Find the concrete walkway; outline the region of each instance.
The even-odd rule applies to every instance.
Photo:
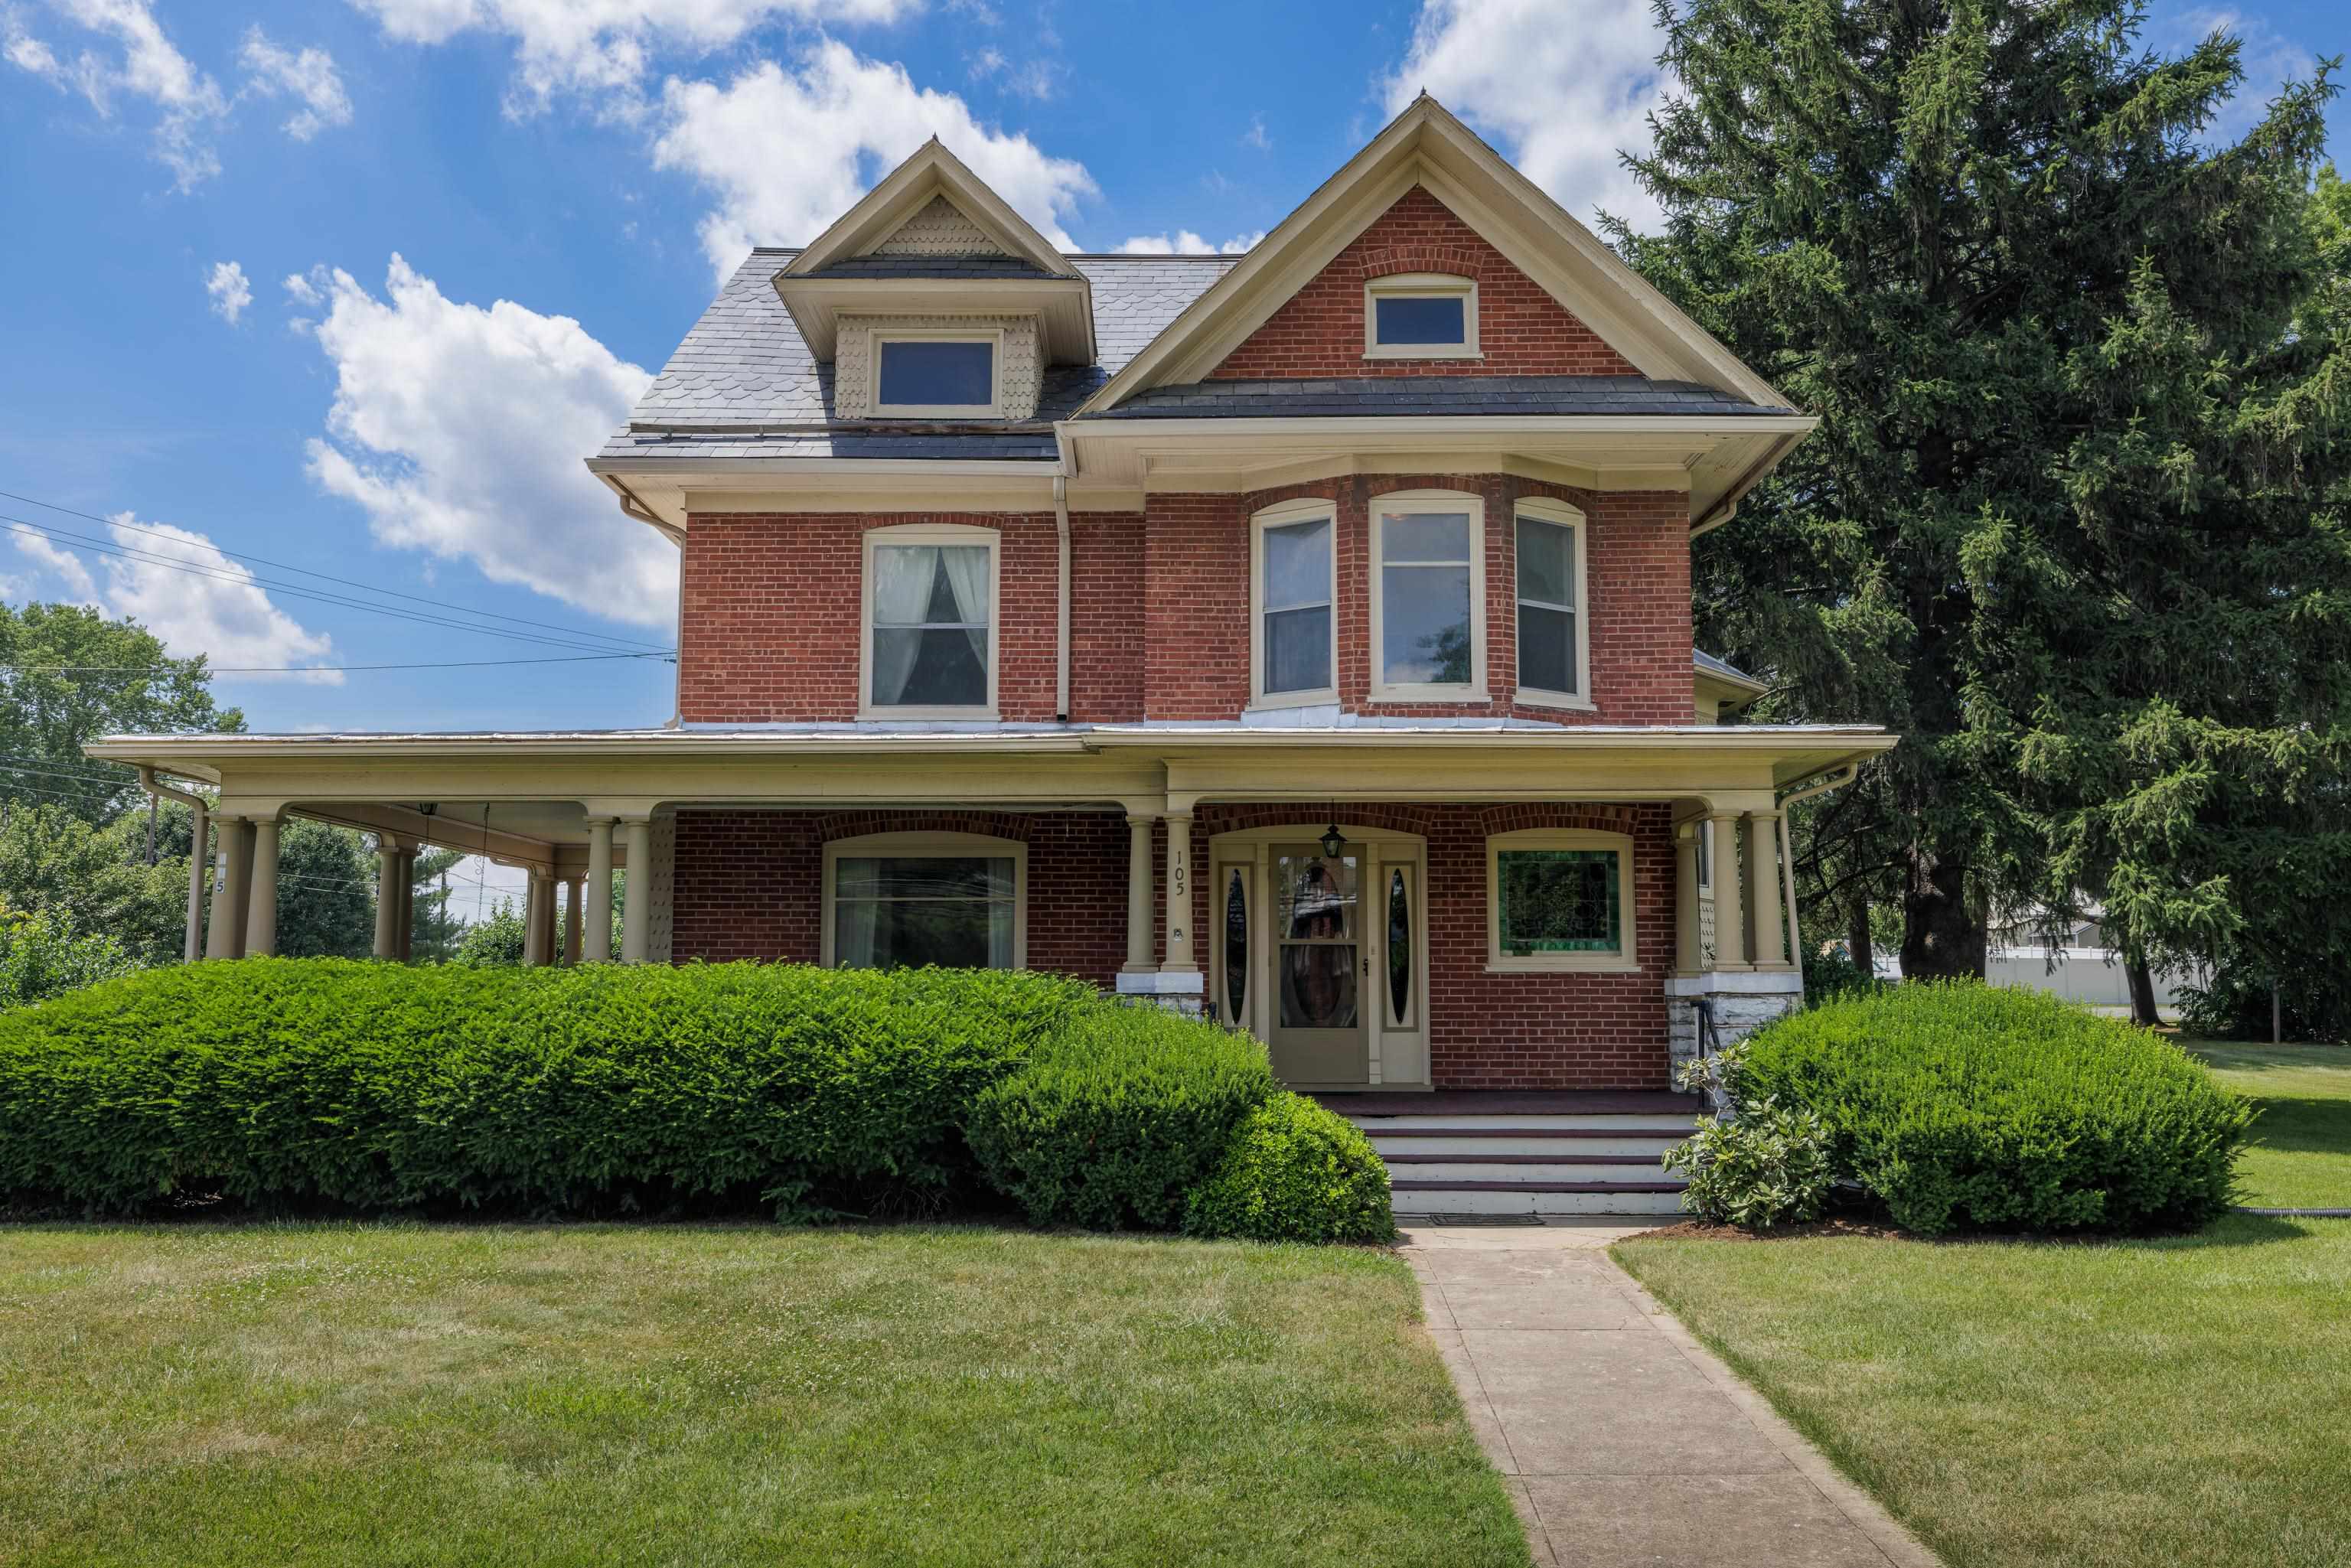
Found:
[[[1539,1227],[1405,1228],[1405,1256],[1421,1281],[1430,1325],[1487,1453],[1508,1479],[1539,1564],[1560,1568],[1734,1564],[1741,1568],[1935,1568],[1936,1559],[1830,1464],[1606,1256],[1607,1245],[1649,1227],[1637,1217],[1596,1217]]]

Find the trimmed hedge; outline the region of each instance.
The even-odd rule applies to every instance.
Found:
[[[1896,1224],[1928,1235],[1959,1228],[2056,1231],[2091,1228],[2135,1229],[2200,1226],[2230,1207],[2235,1160],[2252,1114],[2245,1102],[2218,1088],[2187,1054],[2158,1036],[2038,991],[1956,983],[1911,984],[1833,1000],[1779,1020],[1748,1040],[1733,1092],[1741,1104],[1775,1095],[1783,1105],[1811,1107],[1827,1125],[1834,1166],[1882,1197]]]
[[[375,1210],[445,1203],[573,1210],[697,1197],[758,1198],[790,1215],[845,1203],[936,1203],[967,1164],[956,1129],[978,1092],[1095,1003],[1080,983],[1035,974],[938,970],[886,973],[751,964],[492,969],[319,959],[255,959],[151,970],[0,1016],[0,1196],[19,1203],[119,1213],[173,1193],[215,1193],[257,1204],[328,1204]]]
[[[1253,1040],[1155,1007],[1102,1004],[1041,1042],[1018,1070],[980,1091],[965,1128],[971,1146],[993,1186],[1019,1201],[1031,1222],[1106,1228],[1130,1224],[1167,1228],[1179,1218],[1186,1195],[1214,1166],[1241,1118],[1277,1092],[1264,1052]]]
[[[1192,1191],[1183,1216],[1187,1234],[1272,1241],[1384,1242],[1395,1234],[1386,1168],[1366,1137],[1354,1124],[1305,1097],[1284,1091],[1253,1109],[1235,1133],[1213,1175]]]

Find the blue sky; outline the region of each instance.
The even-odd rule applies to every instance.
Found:
[[[1014,0],[0,0],[0,489],[167,533],[160,538],[4,499],[1,514],[213,566],[211,578],[0,531],[0,591],[97,601],[225,666],[319,666],[555,657],[577,652],[395,619],[296,594],[294,588],[446,614],[281,570],[291,567],[555,628],[572,643],[666,645],[674,552],[622,516],[578,462],[620,418],[749,242],[798,243],[934,131],[1042,226],[1083,249],[1241,244],[1276,221],[1425,84],[1579,213],[1645,210],[1614,163],[1656,90],[1646,0],[1042,5]],[[543,727],[660,723],[670,713],[668,666],[653,661],[222,677],[217,689],[260,729]],[[2231,11],[2160,9],[2148,41],[2172,45],[2210,25],[2236,26],[2262,90],[2351,32],[2317,0]],[[216,549],[268,558],[251,581]]]

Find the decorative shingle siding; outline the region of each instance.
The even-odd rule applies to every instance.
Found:
[[[1426,837],[1431,1077],[1437,1088],[1651,1089],[1667,1086],[1668,1055],[1664,980],[1671,967],[1673,875],[1668,809],[1662,804],[1549,805],[1349,804],[1348,821]],[[835,839],[887,831],[965,831],[1016,840],[1029,845],[1028,954],[1030,967],[1073,975],[1106,988],[1113,985],[1124,951],[1125,822],[1114,812],[863,811],[829,812],[684,808],[677,812],[674,944],[675,958],[816,961],[821,954],[821,845]],[[1488,974],[1486,967],[1486,839],[1493,834],[1536,827],[1592,828],[1633,835],[1637,973]],[[1293,823],[1306,841],[1322,829],[1289,807],[1206,803],[1193,823],[1195,930],[1210,931],[1210,839],[1215,833]]]
[[[1351,713],[1417,716],[1512,715],[1570,724],[1686,724],[1690,722],[1692,660],[1687,497],[1673,492],[1594,492],[1498,475],[1384,475],[1303,484],[1241,496],[1154,495],[1146,499],[1144,709],[1151,719],[1230,719],[1249,697],[1249,521],[1255,513],[1280,501],[1307,497],[1333,500],[1338,524],[1337,605],[1340,706]],[[1484,499],[1488,702],[1401,704],[1370,701],[1370,519],[1380,496],[1405,489],[1459,490]],[[1564,500],[1586,514],[1591,710],[1517,704],[1513,506],[1520,497]]]
[[[1383,214],[1217,366],[1208,378],[1252,380],[1313,377],[1582,374],[1636,375],[1631,364],[1425,188],[1416,185]],[[1440,273],[1472,277],[1478,282],[1479,359],[1369,360],[1364,357],[1364,286],[1374,278],[1407,273]]]

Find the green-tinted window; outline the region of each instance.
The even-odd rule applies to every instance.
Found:
[[[1508,956],[1529,956],[1548,953],[1621,951],[1620,855],[1614,850],[1525,849],[1497,852],[1497,895],[1499,900],[1499,948]]]

